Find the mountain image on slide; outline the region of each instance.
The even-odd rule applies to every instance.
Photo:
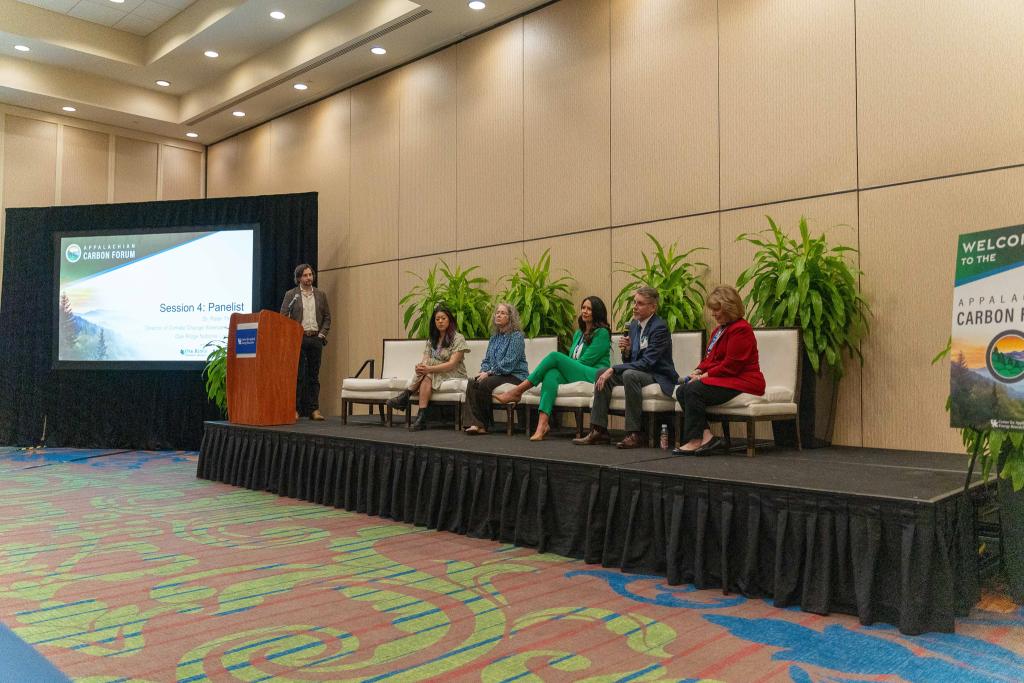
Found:
[[[59,360],[68,361],[118,360],[130,357],[118,335],[105,326],[94,323],[82,316],[75,314],[67,296],[62,294],[60,299],[58,340],[59,344]]]

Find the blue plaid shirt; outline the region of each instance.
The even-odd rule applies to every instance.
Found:
[[[508,333],[499,333],[492,336],[489,341],[485,355],[481,363],[481,370],[496,375],[511,375],[522,381],[529,375],[529,370],[525,355],[525,340],[521,330]]]

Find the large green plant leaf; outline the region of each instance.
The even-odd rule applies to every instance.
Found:
[[[399,301],[399,306],[406,306],[403,313],[403,323],[409,337],[424,339],[428,337],[431,318],[435,307],[443,304],[451,310],[456,319],[458,329],[466,338],[480,338],[489,336],[489,319],[490,297],[484,288],[488,279],[472,275],[477,266],[464,269],[450,266],[443,259],[428,270],[425,277],[409,272],[419,281]]]
[[[206,359],[206,364],[202,373],[205,379],[205,387],[208,397],[218,408],[222,415],[227,415],[226,383],[227,365],[227,352],[226,339],[219,342],[215,341],[208,342],[205,347],[213,347]]]
[[[757,248],[752,264],[741,273],[737,280],[737,290],[749,289],[744,297],[748,319],[754,324],[770,326],[796,326],[802,328],[805,346],[814,371],[827,366],[837,377],[842,377],[845,356],[854,356],[863,363],[859,345],[869,330],[870,307],[859,291],[859,279],[862,273],[845,255],[857,254],[857,249],[845,246],[830,247],[824,234],[813,237],[805,218],[801,218],[798,227],[799,239],[790,238],[770,216],[766,216],[770,228],[757,233],[743,233],[736,239]]]
[[[704,311],[704,302],[707,291],[701,277],[706,275],[708,268],[707,264],[692,259],[694,253],[707,248],[699,247],[680,252],[676,251],[677,246],[674,242],[667,249],[652,235],[648,233],[648,237],[653,245],[653,258],[643,253],[643,266],[632,266],[619,262],[621,268],[616,271],[627,275],[627,282],[616,295],[613,305],[615,322],[618,329],[624,329],[632,317],[632,298],[636,289],[643,286],[651,286],[659,292],[658,314],[665,320],[671,332],[705,328]]]

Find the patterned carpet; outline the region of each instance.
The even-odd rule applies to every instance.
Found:
[[[845,683],[856,681],[1024,681],[1024,610],[994,599],[958,623],[957,633],[908,637],[887,626],[861,627],[852,616],[820,617],[737,596],[665,585],[662,578],[624,574],[528,550],[423,529],[195,479],[196,454],[51,449],[41,453],[0,448],[0,622],[74,680],[95,683],[114,681],[407,681],[430,680],[532,681],[779,681]],[[33,680],[6,658],[0,655],[0,680]]]

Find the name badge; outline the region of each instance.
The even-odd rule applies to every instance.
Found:
[[[641,338],[640,342],[639,347],[642,350],[646,349],[648,345],[648,339],[646,338]]]

